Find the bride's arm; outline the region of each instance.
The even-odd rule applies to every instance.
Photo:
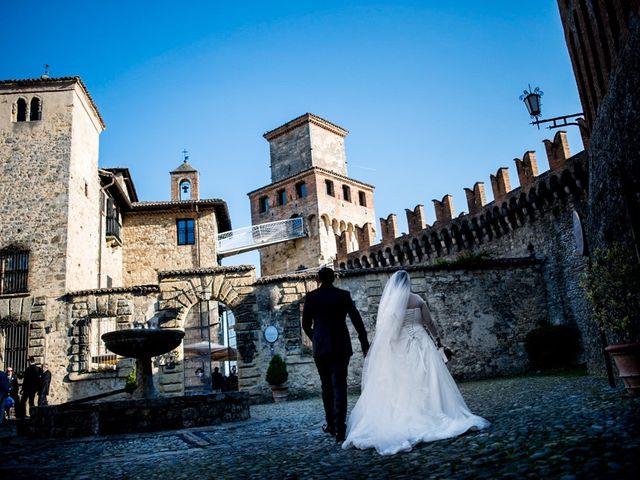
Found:
[[[438,347],[440,342],[438,333],[427,306],[426,302],[423,301],[421,302],[420,311],[421,311],[422,323],[424,327],[431,336]]]

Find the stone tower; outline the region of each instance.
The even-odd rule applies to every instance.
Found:
[[[189,157],[186,157],[182,165],[170,172],[171,180],[171,201],[188,200],[199,200],[199,176],[198,171],[193,168],[187,161]]]
[[[80,77],[46,78],[38,79],[0,81],[0,251],[23,251],[28,259],[24,265],[28,270],[28,292],[32,295],[49,296],[98,285],[100,238],[100,204],[101,192],[98,174],[99,136],[106,126]]]
[[[348,131],[315,115],[308,113],[264,134],[264,138],[270,143],[271,171],[271,183],[248,194],[250,199],[253,225],[297,217],[303,217],[309,237],[265,247],[260,250],[262,276],[274,275],[334,263],[340,243],[349,252],[359,250],[358,238],[363,241],[364,235],[358,235],[358,231],[373,230],[375,222],[373,186],[348,177],[344,141]]]

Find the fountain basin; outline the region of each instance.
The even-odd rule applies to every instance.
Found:
[[[148,358],[157,356],[170,351],[179,346],[185,334],[184,330],[176,329],[128,329],[109,332],[103,334],[101,338],[105,343],[107,349],[120,356],[132,358]]]

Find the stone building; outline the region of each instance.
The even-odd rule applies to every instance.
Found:
[[[170,174],[172,198],[167,201],[139,202],[128,168],[98,168],[99,136],[106,126],[80,77],[44,78],[30,80],[0,81],[0,301],[0,369],[10,365],[21,372],[29,354],[39,362],[49,363],[54,377],[60,381],[52,390],[53,402],[119,386],[130,369],[129,362],[118,368],[118,359],[104,348],[99,336],[107,331],[132,325],[158,316],[159,272],[217,267],[216,235],[231,228],[227,205],[222,199],[199,199],[198,173],[186,161]],[[204,334],[215,335],[208,327],[217,323],[218,305],[208,300],[187,311],[181,320],[183,328],[194,330],[194,342]],[[201,319],[206,312],[208,321],[205,326]],[[94,304],[86,302],[89,291]]]
[[[269,142],[271,162],[271,183],[249,193],[253,225],[296,217],[303,217],[308,237],[260,249],[261,273],[266,276],[307,269],[334,263],[339,247],[335,237],[344,234],[345,244],[342,248],[349,252],[356,250],[365,237],[375,237],[374,223],[375,217],[373,192],[374,187],[348,177],[344,141],[348,131],[315,115],[307,113],[290,121],[279,127],[264,134],[264,138]]]
[[[586,133],[589,138],[588,158],[589,184],[588,216],[586,220],[587,244],[591,251],[617,243],[626,245],[640,263],[640,140],[638,134],[640,127],[640,20],[640,0],[559,0],[558,5],[583,109],[587,123]]]

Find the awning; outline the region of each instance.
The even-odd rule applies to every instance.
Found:
[[[196,343],[187,345],[184,346],[184,355],[185,359],[193,359],[201,357],[206,357],[210,353],[212,361],[232,361],[237,359],[237,350],[231,347],[215,343],[211,343],[206,341]]]

